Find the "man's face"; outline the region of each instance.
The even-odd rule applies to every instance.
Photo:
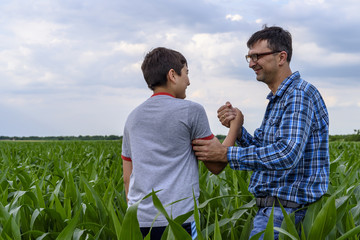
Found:
[[[256,75],[256,79],[267,84],[270,84],[277,80],[273,78],[275,78],[278,68],[276,63],[276,59],[277,53],[273,53],[275,54],[270,54],[266,55],[258,56],[258,60],[254,61],[250,58],[249,67],[253,69]],[[256,42],[249,50],[248,55],[257,54],[268,53],[273,51],[268,47],[267,40],[263,40]]]

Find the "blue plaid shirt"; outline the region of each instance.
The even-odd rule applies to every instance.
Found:
[[[248,170],[253,171],[248,189],[255,197],[276,196],[281,199],[293,201],[303,205],[316,201],[327,191],[329,178],[329,164],[328,131],[329,121],[326,106],[318,90],[312,85],[300,78],[300,74],[295,72],[281,83],[275,95],[271,93],[266,97],[269,101],[262,124],[254,133],[254,138],[243,127],[241,139],[237,141],[238,147],[229,147],[227,156],[231,168],[238,170]]]

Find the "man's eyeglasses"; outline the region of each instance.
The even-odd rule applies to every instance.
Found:
[[[260,57],[272,54],[282,52],[280,51],[273,51],[269,52],[255,54],[247,55],[245,57],[247,62],[250,63],[250,58],[253,62],[257,62]]]

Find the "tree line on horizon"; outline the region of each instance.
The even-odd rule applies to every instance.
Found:
[[[91,135],[86,135],[84,136],[81,135],[77,136],[34,136],[22,137],[12,136],[14,137],[6,136],[0,136],[0,140],[28,141],[52,141],[73,140],[88,140],[86,141],[95,140],[122,140],[122,136],[114,135],[97,135],[89,136]],[[354,129],[354,134],[338,135],[330,135],[329,137],[329,141],[360,141],[360,129]],[[226,135],[216,135],[217,138],[221,141],[225,140]]]

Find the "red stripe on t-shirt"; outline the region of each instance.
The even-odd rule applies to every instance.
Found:
[[[214,136],[212,133],[211,135],[203,138],[198,138],[201,140],[210,140],[214,138]]]
[[[160,93],[156,93],[151,96],[152,97],[160,95],[165,95],[173,97],[175,97],[171,94],[166,92],[158,92]]]
[[[123,156],[122,154],[121,157],[121,158],[126,161],[130,161],[131,163],[132,159],[131,158]]]

